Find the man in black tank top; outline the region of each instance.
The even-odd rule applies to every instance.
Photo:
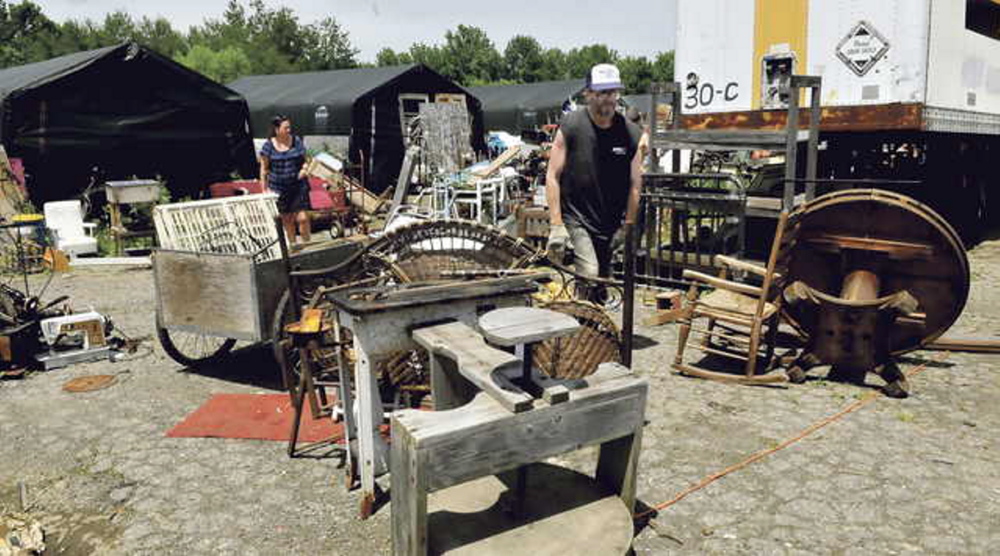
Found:
[[[546,180],[546,194],[550,216],[549,252],[554,259],[561,262],[567,244],[572,243],[576,270],[584,275],[608,277],[610,273],[611,238],[621,225],[623,216],[628,223],[635,223],[641,185],[641,156],[638,147],[642,132],[640,128],[627,120],[615,110],[622,86],[618,69],[610,64],[598,64],[588,73],[585,109],[579,109],[564,116],[552,147]]]

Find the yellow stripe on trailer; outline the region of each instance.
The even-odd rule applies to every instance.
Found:
[[[795,58],[793,74],[805,74],[807,66],[807,36],[809,0],[756,0],[755,9],[753,86],[752,91],[752,107],[758,110],[761,106],[762,69],[764,57],[769,54],[785,51],[791,51]]]

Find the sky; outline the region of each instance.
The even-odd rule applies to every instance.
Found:
[[[398,51],[405,50],[414,42],[443,43],[445,32],[462,24],[475,26],[483,29],[501,52],[510,37],[520,34],[534,36],[545,48],[556,47],[564,50],[588,44],[603,43],[623,55],[652,55],[673,49],[676,14],[676,0],[637,0],[620,4],[611,0],[584,0],[553,2],[533,0],[506,0],[487,2],[470,0],[265,0],[270,7],[282,5],[292,8],[303,23],[310,23],[331,15],[348,31],[352,43],[360,52],[360,61],[374,61],[377,51],[386,46]],[[199,24],[206,18],[220,18],[225,8],[227,0],[32,0],[43,8],[45,14],[56,21],[89,19],[100,21],[109,12],[124,10],[137,18],[162,16],[170,20],[176,30]]]

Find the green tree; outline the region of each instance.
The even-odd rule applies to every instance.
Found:
[[[101,46],[106,46],[120,43],[128,40],[133,39],[137,36],[137,30],[136,25],[131,16],[125,11],[119,10],[107,14],[104,19],[102,27],[100,31],[101,41]]]
[[[185,38],[182,34],[175,30],[167,19],[161,17],[154,20],[144,16],[137,26],[135,40],[168,58],[174,58],[187,50],[187,43]]]
[[[307,26],[304,31],[306,38],[303,55],[302,69],[317,70],[325,70],[357,67],[358,63],[356,58],[358,51],[351,44],[348,34],[333,17],[327,17],[319,22]]]
[[[193,46],[184,54],[177,57],[176,61],[220,83],[227,83],[251,73],[252,65],[248,56],[239,48],[235,46],[231,46],[219,51],[215,51],[204,45],[199,44]]]
[[[392,66],[410,64],[414,62],[409,52],[395,52],[392,48],[384,47],[376,54],[376,66]]]
[[[647,93],[650,89],[650,85],[653,79],[654,74],[653,69],[653,64],[647,57],[643,56],[634,57],[630,56],[625,56],[618,61],[617,65],[621,73],[622,81],[625,86],[626,92],[630,94]]]
[[[8,6],[5,1],[0,0],[0,68],[43,60],[51,57],[51,48],[54,37],[59,27],[44,14],[41,7],[28,0]]]
[[[653,74],[652,81],[657,82],[670,82],[674,81],[674,51],[666,51],[658,54],[653,63]]]
[[[280,35],[287,34],[286,28],[290,23],[284,14],[275,14],[259,0],[251,2],[251,13],[237,0],[229,0],[227,7],[220,19],[211,18],[204,20],[203,25],[190,29],[188,41],[192,48],[196,45],[202,45],[215,52],[221,52],[231,47],[239,48],[251,61],[251,74],[289,73],[296,70],[296,60],[301,54],[295,51],[296,46]]]
[[[542,76],[544,63],[542,46],[532,36],[516,35],[509,40],[504,50],[504,78],[519,83],[528,83],[540,81]]]
[[[601,63],[617,63],[618,59],[618,53],[607,46],[603,44],[593,44],[587,46],[571,49],[566,56],[566,70],[570,78],[585,78],[592,66]]]
[[[409,50],[409,55],[412,63],[418,64],[422,64],[440,73],[444,74],[446,70],[445,54],[440,46],[421,43],[414,43]]]
[[[460,25],[453,31],[447,31],[445,37],[445,43],[442,49],[444,66],[442,74],[467,86],[473,82],[490,82],[500,78],[502,63],[502,59],[492,42],[483,30],[473,26]]]
[[[540,80],[545,81],[564,80],[569,78],[566,55],[563,51],[557,48],[551,48],[544,51],[542,55],[542,65],[540,71]]]

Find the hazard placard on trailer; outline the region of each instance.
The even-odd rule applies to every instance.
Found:
[[[837,46],[837,55],[857,76],[864,76],[886,53],[890,46],[887,40],[869,23],[865,21],[860,21]]]

